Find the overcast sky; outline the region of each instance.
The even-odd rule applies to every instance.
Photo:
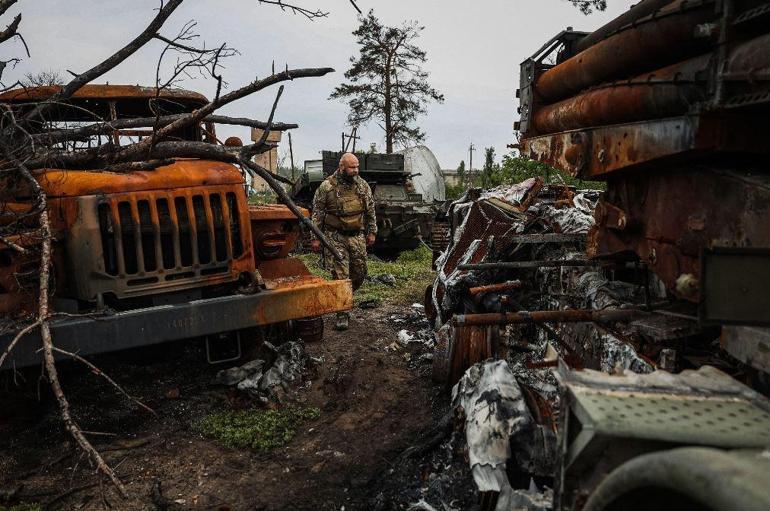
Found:
[[[385,1],[357,0],[362,10],[372,9],[385,24],[398,25],[407,20],[416,20],[425,27],[417,44],[427,51],[431,84],[445,95],[445,103],[433,106],[417,122],[427,134],[426,145],[432,149],[443,168],[456,168],[462,158],[468,160],[468,146],[472,141],[479,149],[474,155],[474,168],[482,160],[482,147],[494,146],[499,157],[513,140],[512,123],[517,119],[515,93],[518,83],[518,65],[555,34],[570,25],[576,30],[592,31],[631,7],[633,0],[609,0],[607,11],[585,16],[565,0],[391,0]],[[251,0],[185,1],[160,32],[171,37],[189,20],[197,20],[199,37],[211,47],[225,42],[240,51],[240,55],[227,60],[224,75],[232,89],[269,74],[273,60],[277,67],[334,67],[336,72],[321,78],[309,78],[287,83],[275,120],[301,124],[293,133],[295,164],[318,157],[322,149],[338,149],[347,113],[344,103],[328,100],[331,90],[342,81],[351,56],[358,51],[352,31],[357,27],[357,14],[346,0],[298,0],[296,4],[330,11],[329,17],[312,21]],[[4,82],[11,82],[29,72],[55,70],[67,77],[66,70],[82,71],[101,61],[141,32],[154,15],[159,0],[21,0],[2,18],[3,27],[17,11],[24,15],[20,29],[28,44],[32,56],[4,74]],[[154,41],[95,83],[152,85],[162,43]],[[266,119],[275,94],[275,88],[228,105],[220,113]],[[364,128],[360,144],[376,143],[384,148],[382,132],[374,125]],[[201,78],[183,82],[182,87],[212,95],[214,84]],[[23,53],[19,42],[0,46],[0,60]],[[219,135],[238,135],[246,141],[250,137],[247,128],[220,128]]]

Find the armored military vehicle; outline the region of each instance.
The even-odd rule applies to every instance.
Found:
[[[360,164],[360,176],[369,183],[375,200],[378,229],[378,237],[372,252],[387,255],[400,251],[417,248],[422,242],[429,243],[433,221],[437,208],[444,199],[444,184],[438,163],[430,150],[424,146],[417,146],[396,154],[356,153]],[[337,170],[341,152],[323,151],[321,160],[305,160],[304,171],[293,188],[293,199],[304,207],[311,208],[313,195],[324,179]]]

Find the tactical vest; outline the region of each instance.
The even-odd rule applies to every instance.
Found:
[[[366,192],[356,179],[351,187],[340,184],[336,175],[329,178],[332,187],[327,193],[326,199],[327,211],[324,221],[325,226],[342,231],[361,231],[364,227],[364,214],[366,210]]]

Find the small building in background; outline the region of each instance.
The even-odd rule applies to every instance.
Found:
[[[278,149],[277,145],[281,142],[282,132],[270,130],[266,141],[275,143],[276,147],[255,157],[254,162],[258,165],[268,170],[273,173],[277,173],[278,169]],[[258,177],[253,177],[251,184],[251,188],[253,192],[259,193],[268,191],[270,188],[264,180]],[[251,140],[255,142],[259,141],[263,135],[264,130],[256,128],[252,128],[251,133]]]
[[[457,186],[460,182],[460,178],[458,174],[457,169],[442,169],[441,171],[443,175],[444,179],[446,185],[451,186]]]

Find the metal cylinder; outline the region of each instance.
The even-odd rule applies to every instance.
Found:
[[[550,105],[543,106],[536,111],[532,120],[532,130],[538,134],[546,134],[590,127],[652,119],[658,119],[687,113],[691,106],[706,99],[708,94],[706,78],[710,76],[709,70],[714,68],[715,53],[708,53],[625,81],[608,84]],[[770,33],[742,43],[731,49],[726,62],[725,76],[750,81],[752,75],[767,71],[770,67]]]
[[[570,309],[568,310],[540,311],[522,312],[490,313],[457,315],[453,317],[453,321],[456,326],[476,326],[531,323],[602,322],[623,321],[629,320],[638,315],[640,311],[633,309],[607,309],[603,310],[583,309]]]
[[[678,0],[650,16],[594,45],[542,74],[536,81],[535,90],[538,99],[545,102],[557,101],[577,93],[591,86],[613,80],[624,79],[704,53],[713,45],[716,35],[714,30],[696,38],[696,27],[714,20],[716,16],[712,2],[697,2],[685,0]]]
[[[583,51],[591,46],[612,35],[626,26],[635,22],[649,15],[662,8],[674,0],[642,0],[637,4],[630,8],[627,12],[612,20],[606,24],[579,41],[577,45],[578,51]]]
[[[711,55],[707,54],[627,81],[606,85],[550,105],[544,106],[536,111],[531,124],[535,133],[544,134],[603,125],[666,117],[684,114],[694,102],[704,99],[706,95],[705,79],[698,82],[700,72],[708,68]]]
[[[500,291],[507,291],[515,289],[518,289],[522,287],[521,281],[513,281],[482,286],[472,287],[469,290],[469,294],[473,296],[485,293]]]
[[[731,74],[746,74],[746,79],[750,79],[749,74],[770,68],[770,34],[766,34],[739,45],[730,51],[726,67],[725,72]]]

